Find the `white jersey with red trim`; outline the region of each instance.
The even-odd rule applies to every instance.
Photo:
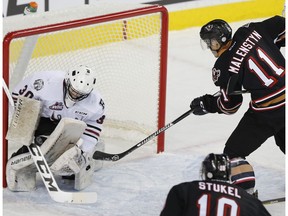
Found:
[[[105,116],[105,104],[99,92],[94,89],[87,98],[77,102],[71,107],[67,108],[64,101],[64,94],[65,90],[64,85],[64,80],[66,72],[62,71],[44,71],[33,74],[21,81],[16,87],[12,93],[12,97],[16,103],[18,95],[19,95],[35,99],[41,101],[42,108],[41,117],[49,118],[52,120],[58,121],[64,117],[76,119],[84,121],[87,125],[87,127],[81,138],[84,140],[83,144],[81,147],[83,151],[91,151],[97,143],[102,130],[102,126]]]

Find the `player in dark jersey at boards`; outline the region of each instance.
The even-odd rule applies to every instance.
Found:
[[[231,164],[227,155],[223,154],[215,154],[211,153],[206,157],[202,163],[202,167],[201,172],[203,181],[194,181],[181,183],[172,187],[167,196],[166,202],[160,216],[190,216],[194,215],[205,216],[229,216],[266,216],[270,215],[260,200],[246,192],[243,188],[237,186],[230,183],[231,168]]]
[[[228,23],[220,19],[213,20],[204,25],[201,29],[200,34],[202,47],[209,48],[217,59],[212,70],[212,77],[214,84],[220,88],[219,95],[211,95],[207,94],[196,98],[191,102],[190,106],[195,115],[203,115],[209,113],[216,113],[233,114],[238,110],[242,103],[243,98],[242,94],[234,94],[239,91],[247,90],[251,96],[250,106],[225,144],[224,152],[232,159],[232,179],[235,183],[253,193],[255,182],[254,172],[251,165],[244,159],[257,149],[270,137],[274,136],[276,144],[285,155],[285,59],[280,50],[280,48],[285,46],[285,17],[275,16],[260,22],[251,22],[241,27],[237,30],[232,39],[232,30]]]

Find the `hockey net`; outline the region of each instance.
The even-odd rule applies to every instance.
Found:
[[[106,108],[106,117],[101,137],[116,137],[122,139],[127,139],[138,142],[165,125],[165,116],[166,78],[167,62],[168,12],[163,6],[155,5],[127,4],[103,4],[87,5],[60,11],[55,11],[24,16],[7,17],[3,21],[4,32],[3,47],[3,78],[11,92],[17,83],[30,74],[48,70],[66,70],[74,65],[83,64],[93,68],[97,73],[97,87],[104,99]],[[11,144],[6,141],[5,136],[7,132],[10,118],[8,97],[3,96],[3,176],[5,176],[7,160],[9,156],[8,150]],[[164,132],[151,143],[157,144],[157,152],[164,151]],[[6,187],[5,177],[3,186]]]

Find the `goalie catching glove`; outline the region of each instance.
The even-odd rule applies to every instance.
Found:
[[[82,168],[83,170],[83,168],[88,160],[88,158],[86,158],[87,154],[84,155],[84,152],[76,145],[75,145],[65,152],[52,164],[51,168],[52,172],[56,174],[56,175],[65,176],[71,176],[71,175],[79,173]]]
[[[95,150],[100,150],[104,151],[105,145],[103,140],[100,140],[91,152],[85,152],[79,147],[82,143],[77,142],[77,144],[67,150],[54,162],[50,168],[53,173],[60,176],[75,176],[74,189],[81,190],[85,188],[90,185],[93,181],[93,173],[98,170],[102,168],[103,161],[99,161],[93,160],[92,156]]]
[[[207,94],[205,95],[200,97],[194,98],[190,105],[191,110],[193,110],[193,114],[198,115],[204,115],[208,113],[216,113],[217,111],[217,99],[219,98],[212,95]]]

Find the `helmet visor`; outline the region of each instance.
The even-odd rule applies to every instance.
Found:
[[[203,50],[210,49],[210,50],[215,51],[219,50],[221,46],[218,41],[214,38],[210,39],[200,39],[200,43],[201,47]]]

